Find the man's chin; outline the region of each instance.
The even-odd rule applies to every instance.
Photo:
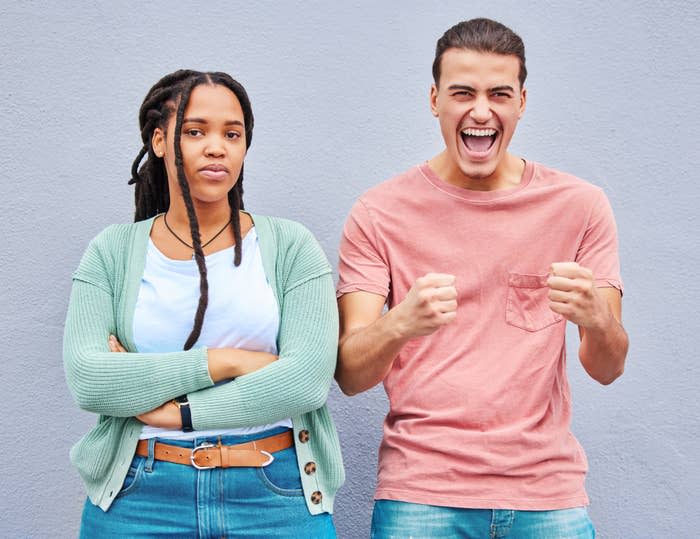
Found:
[[[476,181],[488,179],[492,177],[495,171],[496,167],[490,164],[484,164],[484,166],[474,166],[472,163],[468,166],[460,167],[460,171],[467,179]]]

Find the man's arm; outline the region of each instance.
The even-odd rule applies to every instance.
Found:
[[[581,341],[579,356],[582,365],[589,375],[602,384],[609,384],[622,375],[629,344],[628,337],[621,323],[621,296],[620,291],[614,288],[597,288],[597,293],[601,295],[609,306],[610,316],[605,324],[598,328],[586,328],[579,326]]]
[[[611,383],[623,373],[625,360],[629,344],[628,337],[621,323],[621,293],[615,288],[600,288],[596,287],[592,272],[574,262],[552,264],[551,273],[548,283],[550,290],[550,308],[579,326],[581,341],[579,352],[579,358],[586,372],[599,383],[606,385]]]
[[[457,294],[454,284],[455,276],[443,274],[427,274],[416,281],[402,302],[382,315],[385,298],[380,295],[367,292],[352,292],[344,294],[338,301],[340,317],[340,335],[338,361],[335,377],[344,394],[353,395],[369,389],[382,381],[391,368],[394,360],[406,342],[412,338],[431,334],[440,327],[454,320],[456,316]]]

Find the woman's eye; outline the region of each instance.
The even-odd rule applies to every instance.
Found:
[[[202,131],[198,129],[191,128],[186,130],[185,133],[190,136],[200,136],[202,133]]]
[[[226,136],[230,139],[235,139],[240,138],[241,134],[235,131],[230,131],[232,132],[228,132]]]

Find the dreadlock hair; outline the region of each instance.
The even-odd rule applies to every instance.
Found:
[[[190,70],[178,70],[161,78],[148,92],[139,110],[139,123],[143,145],[132,165],[130,184],[135,184],[135,222],[141,221],[167,211],[170,201],[170,196],[164,159],[155,155],[152,143],[154,129],[161,128],[164,132],[172,113],[176,114],[174,137],[175,161],[178,181],[186,207],[195,259],[200,276],[200,296],[192,330],[184,345],[184,350],[189,350],[200,336],[208,301],[208,290],[207,271],[198,223],[184,169],[180,140],[184,113],[193,89],[201,84],[220,85],[232,91],[239,101],[243,112],[247,150],[251,144],[254,119],[249,98],[243,86],[227,74],[220,72],[202,72]],[[241,229],[239,211],[243,209],[243,165],[234,187],[227,193],[231,212],[231,223],[235,237],[234,263],[237,267],[241,262]],[[141,164],[146,155],[146,161]]]

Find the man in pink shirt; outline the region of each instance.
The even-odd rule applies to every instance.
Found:
[[[336,379],[346,395],[360,393],[383,381],[390,402],[380,453],[371,537],[515,537],[520,538],[591,537],[595,534],[584,506],[589,502],[583,485],[588,462],[582,449],[570,431],[571,405],[565,365],[565,320],[578,324],[581,340],[578,358],[591,377],[606,385],[622,374],[629,340],[620,322],[622,287],[619,271],[616,227],[610,206],[602,190],[577,178],[510,154],[507,147],[526,106],[525,59],[523,41],[507,27],[487,19],[475,19],[456,24],[438,40],[430,99],[432,113],[437,117],[446,146],[440,154],[364,193],[354,206],[345,226],[340,251],[338,294],[342,326]]]

